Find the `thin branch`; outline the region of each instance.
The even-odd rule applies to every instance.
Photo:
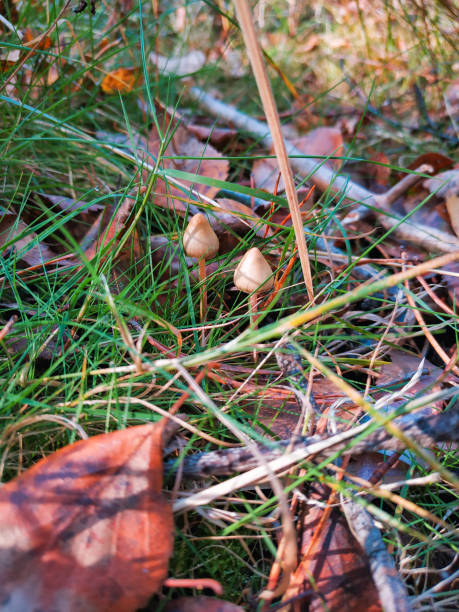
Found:
[[[393,559],[387,550],[380,533],[368,511],[355,501],[342,499],[342,508],[351,531],[367,556],[373,580],[378,591],[380,600],[384,607],[384,612],[409,612],[413,609],[405,586],[396,569]]]
[[[343,455],[357,455],[374,449],[398,451],[405,448],[405,443],[381,428],[354,442],[352,446],[346,448],[350,441],[366,431],[370,425],[366,423],[328,438],[322,435],[298,437],[296,440],[288,439],[280,441],[274,446],[261,446],[258,451],[265,456],[265,460],[277,465],[271,469],[287,469],[296,462],[314,456],[315,459],[324,459],[345,448]],[[182,463],[183,475],[190,478],[206,478],[210,476],[226,476],[245,471],[247,476],[259,463],[254,457],[252,450],[246,447],[236,447],[219,451],[197,453],[184,458]],[[427,416],[423,410],[394,419],[393,423],[403,432],[404,436],[414,439],[422,446],[429,447],[441,441],[459,442],[459,407],[457,404],[452,410],[432,416]],[[165,463],[165,470],[172,468],[176,460],[170,460]],[[264,473],[254,474],[255,481],[266,475]],[[452,394],[458,390],[451,390]]]

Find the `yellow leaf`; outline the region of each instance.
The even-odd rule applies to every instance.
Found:
[[[132,91],[136,80],[135,72],[133,68],[119,68],[106,75],[101,84],[102,91],[107,94],[112,94],[117,92],[128,93]]]

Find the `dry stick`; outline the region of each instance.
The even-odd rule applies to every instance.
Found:
[[[317,158],[306,158],[303,152],[285,139],[286,150],[291,157],[291,165],[296,172],[304,177],[310,175],[311,180],[323,191],[330,190],[334,193],[339,193],[349,200],[365,204],[364,206],[382,210],[377,216],[386,229],[392,229],[397,228],[397,234],[405,240],[413,241],[430,251],[453,252],[459,249],[459,240],[451,234],[419,224],[411,225],[397,216],[390,216],[386,214],[395,196],[400,194],[402,190],[400,186],[395,186],[384,194],[376,194],[353,182],[346,176],[337,176],[332,169],[325,164],[318,165]],[[232,106],[217,100],[196,86],[189,89],[190,96],[202,107],[213,115],[221,118],[258,139],[269,149],[274,145],[267,125],[244,114]],[[414,178],[407,183],[411,186],[415,182]],[[407,182],[400,182],[406,188]]]
[[[273,145],[285,186],[285,190],[294,228],[298,251],[309,299],[312,303],[314,299],[314,291],[306,243],[298,200],[289,159],[284,141],[279,118],[270,83],[266,70],[247,0],[235,0],[234,3],[245,43],[256,81],[272,138]]]
[[[378,591],[380,600],[385,612],[411,612],[412,608],[406,588],[397,571],[392,557],[388,552],[379,531],[375,525],[372,517],[366,509],[356,502],[342,499],[342,508],[347,520],[350,530],[363,549],[368,559],[373,580]]]
[[[366,431],[370,425],[366,423],[327,438],[321,434],[283,440],[272,446],[257,447],[271,465],[273,471],[288,469],[297,462],[313,456],[321,460],[343,450],[343,456],[361,454],[373,449],[398,451],[405,449],[406,445],[400,440],[394,437],[383,428],[374,431],[354,443],[352,447],[346,448],[350,441]],[[236,447],[225,450],[196,453],[183,459],[183,476],[189,478],[206,478],[210,476],[231,476],[238,472],[245,472],[236,478],[243,480],[243,486],[250,484],[266,476],[266,471],[257,467],[258,463],[250,449],[246,447]],[[443,413],[428,416],[424,413],[417,412],[397,418],[394,422],[406,436],[416,439],[421,446],[428,447],[440,441],[459,441],[459,407]],[[166,461],[167,470],[171,468],[175,460]],[[201,503],[206,503],[215,497],[208,492],[209,499]],[[287,448],[291,448],[291,452],[286,452]],[[451,390],[452,396],[456,390]]]

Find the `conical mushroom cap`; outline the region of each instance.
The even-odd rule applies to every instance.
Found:
[[[198,258],[204,257],[211,258],[217,254],[219,246],[219,241],[217,236],[211,227],[206,217],[203,214],[199,213],[193,216],[184,232],[183,239],[184,248],[187,255],[191,257]]]
[[[234,282],[237,288],[245,293],[260,292],[266,292],[272,289],[274,285],[274,281],[272,277],[272,270],[268,263],[258,248],[254,247],[249,250],[240,261],[234,273]]]

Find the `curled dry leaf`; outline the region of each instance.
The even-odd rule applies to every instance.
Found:
[[[412,162],[408,165],[408,169],[412,170],[416,170],[423,165],[428,165],[432,167],[433,173],[437,173],[443,170],[451,168],[454,162],[451,158],[437,152],[427,152],[420,155]]]
[[[331,127],[320,127],[311,131],[307,134],[291,141],[296,147],[306,155],[311,156],[342,156],[344,144],[341,132],[339,129]],[[274,159],[263,159],[255,161],[252,168],[252,176],[256,187],[273,194],[279,171],[277,161],[278,160]],[[335,168],[339,167],[341,160],[329,160],[325,162]],[[282,178],[278,186],[278,192],[283,192],[285,188]],[[318,159],[317,163],[323,163],[323,159]]]
[[[113,94],[118,92],[123,93],[128,93],[132,91],[136,81],[135,68],[119,68],[106,75],[102,81],[101,86],[102,91],[107,94]]]
[[[146,604],[150,596],[159,589],[166,576],[173,540],[173,525],[170,505],[161,493],[163,472],[162,457],[163,422],[98,436],[67,446],[43,460],[0,489],[0,600],[4,610],[46,610],[56,612],[96,611],[125,612],[133,611]]]

